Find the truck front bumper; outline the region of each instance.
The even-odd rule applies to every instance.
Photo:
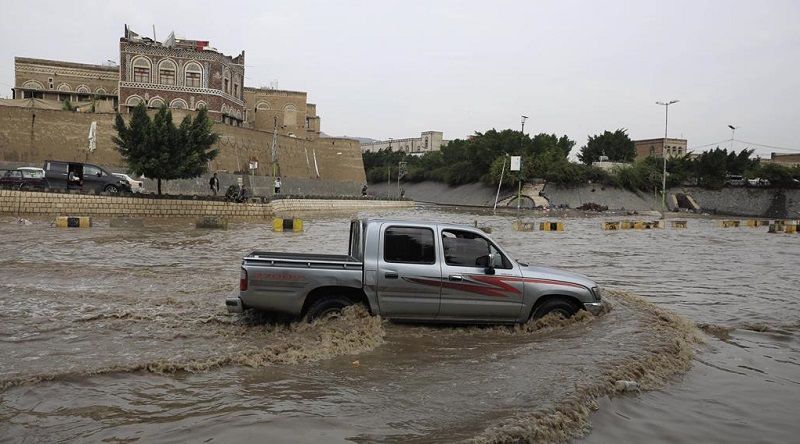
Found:
[[[583,304],[586,310],[592,314],[595,315],[599,315],[602,310],[603,303],[601,302],[595,302],[591,303],[585,303]]]
[[[241,299],[237,296],[226,297],[225,303],[229,313],[243,313],[244,309]]]

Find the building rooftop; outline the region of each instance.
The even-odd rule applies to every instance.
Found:
[[[51,65],[55,67],[66,67],[84,69],[100,70],[110,72],[119,72],[119,66],[109,66],[92,64],[88,64],[53,60],[22,57],[15,57],[15,63],[29,63],[45,65]]]

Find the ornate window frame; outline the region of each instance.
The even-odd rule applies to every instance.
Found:
[[[164,58],[158,62],[157,69],[157,79],[159,84],[170,85],[178,85],[178,80],[180,76],[178,67],[177,63],[170,58]],[[173,83],[163,83],[161,73],[162,69],[171,69],[173,72]],[[171,66],[164,66],[169,65]]]

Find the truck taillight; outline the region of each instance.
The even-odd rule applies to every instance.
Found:
[[[240,291],[246,291],[248,288],[247,271],[243,268],[242,267],[240,274]]]

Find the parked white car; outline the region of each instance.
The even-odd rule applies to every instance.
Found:
[[[126,174],[122,173],[111,173],[115,176],[126,181],[130,185],[132,193],[142,193],[145,191],[143,181],[135,180]]]
[[[753,186],[769,186],[770,184],[769,180],[760,178],[755,178],[753,179],[747,179],[747,181],[748,185]]]
[[[37,167],[20,167],[16,169],[22,171],[29,171],[34,173],[34,177],[44,177],[45,173],[44,169]]]

